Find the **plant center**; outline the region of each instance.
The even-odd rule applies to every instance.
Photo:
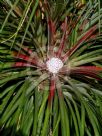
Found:
[[[50,59],[46,62],[47,67],[49,71],[50,72],[54,74],[58,73],[58,72],[63,66],[63,62],[58,58],[54,57]]]

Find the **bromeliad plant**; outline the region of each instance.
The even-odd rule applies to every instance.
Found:
[[[101,136],[102,132],[102,86],[102,46],[101,42],[102,20],[102,10],[100,7],[100,2],[96,0],[94,2],[90,1],[84,5],[77,1],[73,2],[65,0],[48,0],[50,1],[30,0],[26,1],[22,0],[4,0],[0,2],[0,77],[0,134],[3,136],[14,135],[33,136],[60,136],[58,135],[67,136]]]

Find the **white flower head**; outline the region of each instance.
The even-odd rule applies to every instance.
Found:
[[[57,74],[59,70],[63,67],[63,62],[58,58],[54,57],[50,59],[46,62],[47,67],[49,71],[50,72],[54,74]]]

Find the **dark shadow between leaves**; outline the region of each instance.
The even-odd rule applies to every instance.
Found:
[[[15,130],[18,128],[16,127],[18,126],[14,125],[10,127],[5,128],[7,127],[0,126],[0,136],[25,136],[21,130],[17,130],[19,131]]]

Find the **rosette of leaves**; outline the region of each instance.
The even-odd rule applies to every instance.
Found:
[[[58,0],[46,0],[42,1],[38,0],[34,1],[35,0],[2,0],[0,3],[0,135],[5,136],[13,136],[17,135],[24,136],[74,136],[101,136],[102,132],[102,61],[102,10],[100,7],[100,1],[96,0],[94,2],[90,0],[89,2],[83,4],[78,1]],[[63,62],[63,67],[56,72],[55,74],[48,69],[47,62],[52,58],[57,58]]]

